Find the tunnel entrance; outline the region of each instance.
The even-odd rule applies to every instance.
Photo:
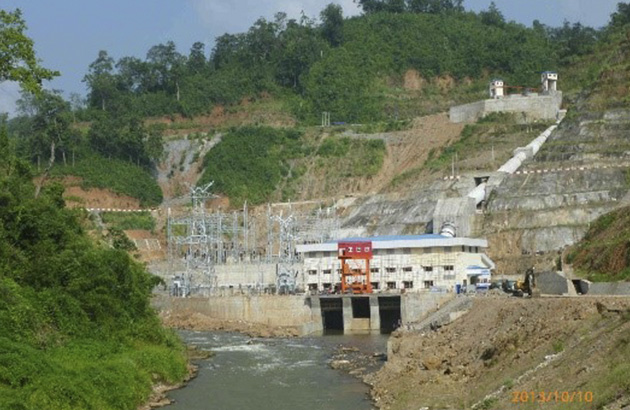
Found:
[[[324,335],[335,334],[343,334],[344,329],[343,318],[343,306],[341,298],[320,298],[320,305],[322,317],[323,331]]]
[[[401,319],[401,300],[399,295],[394,297],[378,297],[380,320],[380,332],[383,334],[387,334],[392,333],[395,329],[399,327]]]
[[[354,297],[351,299],[352,307],[352,317],[358,319],[366,319],[364,318],[370,319],[370,304],[369,297]]]
[[[581,280],[575,280],[575,279],[571,281],[574,288],[577,294],[581,296],[582,292]]]

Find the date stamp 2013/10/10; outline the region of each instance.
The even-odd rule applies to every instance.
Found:
[[[591,403],[593,400],[593,395],[592,391],[559,391],[516,391],[512,392],[512,403],[547,403],[551,402],[560,403],[569,403],[580,402]]]

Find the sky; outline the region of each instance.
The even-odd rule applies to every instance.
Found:
[[[86,87],[82,80],[90,63],[96,59],[99,50],[105,50],[117,60],[125,56],[144,57],[151,46],[173,40],[182,54],[187,54],[193,42],[200,41],[206,43],[206,54],[210,53],[216,37],[226,33],[245,32],[260,16],[271,20],[276,12],[283,11],[291,18],[299,18],[302,12],[308,17],[316,18],[327,3],[334,2],[341,5],[346,16],[356,15],[361,12],[352,0],[115,0],[101,1],[79,0],[2,0],[0,7],[5,10],[21,9],[28,28],[27,35],[34,40],[36,52],[44,67],[61,71],[61,76],[48,83],[47,88],[63,90],[67,98],[71,93],[86,94]],[[549,26],[559,26],[565,20],[595,27],[606,25],[619,0],[494,0],[506,19],[529,25],[536,19]],[[0,83],[0,112],[14,112],[15,100],[19,98],[19,88],[15,83]],[[465,9],[477,11],[487,9],[492,0],[464,0]]]

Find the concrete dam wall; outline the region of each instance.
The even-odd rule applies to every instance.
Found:
[[[351,295],[270,295],[248,296],[243,295],[183,298],[160,296],[155,298],[153,304],[159,310],[167,310],[176,313],[199,313],[216,319],[230,321],[242,321],[267,325],[271,327],[283,327],[296,329],[302,335],[329,331],[348,333],[381,332],[388,333],[394,330],[397,326],[410,324],[418,321],[439,308],[455,296],[450,293],[428,293]]]

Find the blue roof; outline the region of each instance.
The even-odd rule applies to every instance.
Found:
[[[367,237],[356,237],[346,238],[328,241],[327,243],[348,242],[362,242],[371,241],[373,242],[382,241],[414,240],[445,239],[449,239],[449,237],[437,234],[423,234],[421,235],[390,235]]]

